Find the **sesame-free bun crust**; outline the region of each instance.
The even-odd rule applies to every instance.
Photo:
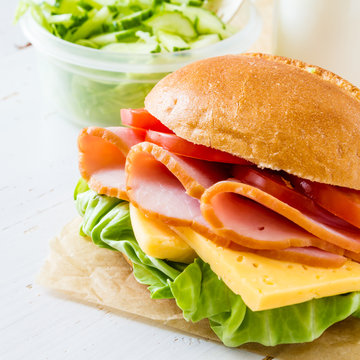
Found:
[[[310,180],[357,189],[360,189],[360,90],[345,80],[326,70],[291,59],[263,54],[245,54],[211,58],[193,63],[182,68],[162,79],[145,98],[145,108],[179,136],[194,143],[209,146],[247,159],[261,167],[284,171]]]

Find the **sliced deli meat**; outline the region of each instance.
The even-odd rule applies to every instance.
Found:
[[[340,248],[356,253],[360,253],[360,231],[348,223],[329,213],[305,196],[297,192],[278,175],[250,167],[235,167],[233,174],[236,178],[215,184],[204,193],[201,200],[201,207],[203,216],[220,236],[229,236],[241,245],[257,248],[265,248],[268,241],[268,249],[275,249],[304,246],[313,246],[333,252],[340,253],[335,249]],[[294,238],[294,230],[297,234],[300,230],[304,231],[301,237]],[[284,235],[291,227],[292,231],[290,237]],[[255,216],[248,216],[249,211]],[[261,210],[259,206],[265,210]]]
[[[201,202],[201,209],[204,217],[212,227],[219,235],[230,239],[237,244],[254,249],[271,249],[275,250],[284,249],[292,247],[307,247],[311,246],[316,247],[339,254],[343,254],[343,249],[333,245],[316,237],[286,218],[271,210],[263,206],[262,204],[252,200],[251,196],[255,197],[261,192],[257,189],[254,190],[251,186],[234,181],[223,181],[216,184],[204,193]]]
[[[299,263],[311,266],[328,268],[339,267],[343,265],[347,261],[346,257],[341,255],[332,253],[315,247],[290,247],[285,249],[279,250],[258,250],[246,248],[236,243],[231,243],[229,247],[230,248],[237,251],[244,251],[253,253],[270,258],[279,260]]]
[[[286,249],[280,250],[266,250],[254,251],[258,254],[267,257],[279,260],[293,262],[311,266],[327,268],[335,268],[340,267],[345,264],[347,260],[346,257],[336,254],[314,247],[303,247],[297,248],[291,247]]]
[[[187,226],[223,247],[239,247],[244,250],[268,257],[323,267],[340,267],[348,257],[358,261],[360,249],[358,238],[360,231],[317,205],[312,199],[294,190],[281,176],[246,165],[234,165],[203,160],[177,155],[153,143],[145,141],[149,130],[123,127],[109,128],[90,127],[82,130],[78,140],[80,156],[79,165],[81,174],[92,189],[98,193],[129,200],[151,218],[156,218],[172,226]],[[331,233],[330,240],[327,233]]]
[[[189,227],[223,247],[235,248],[239,250],[251,252],[264,256],[279,259],[298,262],[308,265],[323,267],[340,267],[347,259],[341,255],[344,251],[328,243],[328,247],[334,254],[315,248],[311,246],[323,242],[284,218],[280,219],[279,226],[283,226],[283,221],[288,222],[291,229],[295,228],[294,234],[299,246],[309,246],[308,248],[291,248],[283,250],[256,250],[231,242],[230,237],[217,236],[201,214],[199,198],[204,191],[213,184],[218,183],[221,178],[226,178],[229,170],[226,166],[178,156],[156,145],[147,142],[143,142],[132,147],[128,155],[126,165],[126,182],[128,196],[132,204],[151,219],[157,219],[171,226],[182,226]],[[258,205],[262,212],[269,211],[263,207]],[[302,237],[308,241],[300,242]],[[291,236],[289,231],[285,236]]]
[[[200,210],[200,198],[205,189],[228,176],[229,170],[227,166],[209,162],[178,156],[154,144],[144,142],[132,147],[127,157],[126,164],[126,187],[130,202],[151,218],[158,219],[169,225],[178,226],[188,226],[219,244],[226,247],[230,242],[214,233],[203,217]]]
[[[81,175],[88,183],[89,187],[98,193],[127,200],[128,200],[125,187],[125,165],[126,157],[131,147],[145,139],[145,131],[140,129],[134,129],[122,127],[112,127],[108,128],[90,127],[82,130],[78,138],[79,158],[79,167]]]

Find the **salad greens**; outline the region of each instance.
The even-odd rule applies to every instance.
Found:
[[[161,260],[146,255],[141,249],[136,241],[132,230],[127,202],[117,199],[98,194],[88,189],[84,180],[80,180],[75,192],[76,206],[83,219],[81,234],[89,236],[96,245],[124,253],[133,263],[135,277],[140,283],[148,285],[150,293],[152,298],[174,298],[177,304],[183,311],[184,319],[195,322],[208,318],[212,329],[226,346],[237,346],[249,342],[256,342],[266,345],[275,345],[283,343],[295,343],[311,341],[318,337],[331,325],[352,315],[360,318],[360,293],[356,292],[308,301],[303,303],[270,310],[254,312],[249,309],[242,300],[240,296],[233,293],[211,269],[209,265],[198,258],[190,265]]]
[[[107,51],[139,53],[153,53],[181,51],[208,45],[228,37],[235,31],[222,22],[216,14],[205,8],[205,0],[54,0],[45,0],[40,2],[33,0],[20,0],[15,17],[15,21],[19,20],[29,9],[33,17],[40,25],[55,36],[67,41],[96,49]],[[202,41],[198,42],[200,36]]]
[[[19,0],[14,21],[18,21],[27,12],[47,31],[58,38],[81,46],[106,52],[126,54],[145,54],[166,53],[199,48],[213,44],[233,34],[234,30],[225,24],[212,12],[206,8],[207,0]],[[82,126],[94,125],[99,126],[112,126],[121,125],[119,114],[120,108],[140,108],[144,106],[144,98],[158,81],[168,73],[131,73],[103,70],[60,60],[52,55],[39,58],[42,62],[40,67],[43,75],[43,82],[46,86],[46,96],[64,116]],[[158,61],[154,58],[146,61]]]

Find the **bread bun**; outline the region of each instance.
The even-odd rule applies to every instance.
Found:
[[[162,79],[147,96],[145,102],[146,109],[179,136],[194,143],[209,146],[247,159],[261,167],[284,171],[310,180],[357,189],[360,189],[360,90],[335,74],[315,66],[287,58],[262,54],[244,54],[211,58],[193,63],[182,68]]]

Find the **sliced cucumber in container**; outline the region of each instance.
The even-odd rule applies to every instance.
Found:
[[[91,48],[98,49],[99,49],[100,46],[99,46],[93,42],[87,39],[79,39],[81,40],[77,40],[75,43],[79,45]]]
[[[107,51],[125,53],[141,54],[152,53],[156,53],[160,51],[160,48],[158,43],[156,42],[152,43],[148,43],[142,42],[138,41],[140,42],[124,43],[113,43],[105,46],[101,48],[102,50]]]
[[[101,35],[95,36],[89,39],[91,41],[100,47],[107,45],[111,43],[115,43],[119,41],[122,41],[130,37],[134,37],[136,32],[139,29],[129,29],[131,30],[126,30],[115,32],[105,34]]]
[[[205,8],[211,0],[40,0],[20,0],[16,16],[16,20],[30,9],[35,20],[53,35],[65,40],[84,46],[101,49],[119,51],[123,49],[127,54],[134,49],[135,53],[143,52],[146,48],[152,52],[157,51],[162,52],[177,51],[207,46],[230,36],[236,31],[229,26],[225,25],[217,15]],[[135,34],[138,30],[144,34],[144,38]],[[149,42],[146,34],[154,38]],[[113,47],[107,46],[114,43]],[[118,43],[135,44],[128,45]],[[209,35],[207,38],[202,35]]]
[[[209,10],[203,8],[192,6],[181,6],[170,4],[165,4],[164,6],[166,11],[177,11],[181,13],[188,18],[194,23],[196,31],[200,34],[219,34],[223,38],[228,37],[230,32],[226,31],[226,26],[221,20],[218,16]]]
[[[70,27],[74,22],[72,14],[62,14],[60,15],[50,15],[47,19],[47,20],[49,23],[50,24],[61,24],[67,27]]]
[[[217,34],[209,34],[207,35],[201,35],[195,40],[190,43],[190,45],[191,49],[195,49],[200,48],[211,45],[220,41],[221,39],[219,35]]]
[[[111,15],[110,11],[109,11],[108,7],[103,7],[91,18],[78,27],[74,33],[67,38],[68,34],[64,39],[69,41],[74,42],[80,39],[85,38],[92,35],[92,34],[100,32],[102,26]]]
[[[197,35],[193,24],[187,17],[180,13],[176,12],[162,12],[153,16],[145,21],[145,24],[152,27],[155,34],[160,30],[165,31],[187,38],[195,38]]]
[[[150,8],[154,9],[155,7],[155,6],[159,5],[164,1],[162,0],[130,0],[128,3],[130,7],[135,7],[137,6],[143,9],[144,8]]]
[[[127,29],[135,27],[140,25],[144,22],[143,21],[147,19],[153,15],[153,11],[150,9],[145,9],[147,10],[138,11],[130,15],[121,18],[118,22],[119,24],[123,29]]]
[[[162,30],[158,30],[157,36],[159,41],[164,47],[167,51],[172,52],[186,50],[190,49],[190,45],[179,36],[178,35],[169,33]]]
[[[216,33],[222,36],[225,34],[225,30],[226,26],[215,14],[208,10],[196,7],[188,7],[187,11],[196,14],[197,19],[195,24],[197,31],[201,34],[212,34]]]
[[[170,3],[178,5],[185,5],[196,6],[200,6],[204,5],[204,1],[202,0],[170,0]]]

